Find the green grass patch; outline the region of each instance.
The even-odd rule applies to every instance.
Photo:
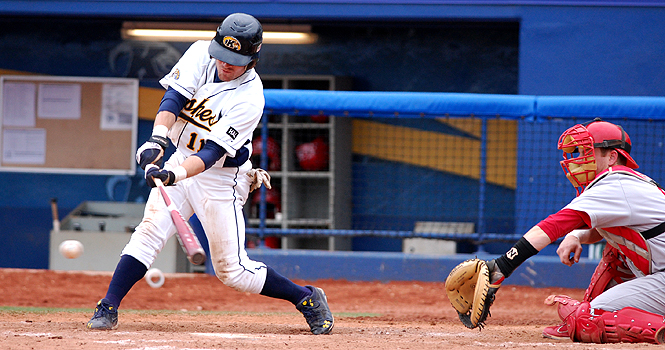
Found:
[[[22,307],[4,306],[0,306],[0,313],[9,314],[21,314],[25,313],[38,314],[44,314],[64,312],[72,313],[87,312],[91,312],[92,309],[88,308],[85,309],[81,308],[56,308],[34,307]]]
[[[185,311],[175,310],[145,310],[123,309],[119,312],[123,314],[166,315],[178,314],[199,315],[286,315],[290,312],[256,312],[234,311],[189,310]],[[92,314],[94,312],[92,308],[58,308],[36,307],[24,307],[0,306],[0,314],[40,314],[63,313],[88,313]],[[343,312],[332,314],[336,317],[346,317],[350,318],[363,317],[377,317],[382,315],[375,313],[359,313]]]

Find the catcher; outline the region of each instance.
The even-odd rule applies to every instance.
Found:
[[[578,124],[565,131],[559,138],[558,149],[563,151],[562,169],[577,191],[577,197],[562,209],[543,220],[531,229],[506,253],[491,261],[473,260],[462,263],[452,271],[446,282],[446,288],[450,299],[464,324],[471,328],[482,326],[487,317],[496,292],[505,278],[509,277],[518,266],[552,242],[565,236],[557,251],[562,263],[570,266],[579,261],[583,244],[595,243],[603,239],[608,242],[582,301],[574,300],[564,295],[551,295],[544,301],[547,305],[557,305],[562,324],[544,329],[543,336],[554,339],[570,339],[577,342],[599,343],[638,342],[665,344],[665,236],[665,193],[659,185],[648,177],[636,171],[638,165],[630,155],[632,145],[629,137],[622,127],[597,118],[589,123]],[[476,266],[472,278],[469,266]]]

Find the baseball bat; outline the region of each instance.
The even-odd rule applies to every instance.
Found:
[[[161,180],[157,178],[153,179],[158,188],[167,207],[170,212],[171,217],[176,228],[178,240],[189,261],[193,264],[198,265],[204,264],[206,257],[205,253],[198,239],[190,225],[186,221],[170,199],[166,192],[163,184]]]
[[[51,202],[50,200],[51,206],[53,225],[53,231],[55,232],[59,232],[60,230],[60,224],[57,205],[57,198],[51,198]]]

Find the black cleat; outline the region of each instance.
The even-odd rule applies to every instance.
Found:
[[[334,324],[334,320],[331,312],[328,306],[326,295],[322,289],[308,285],[306,288],[312,290],[312,295],[301,300],[296,306],[297,310],[303,314],[309,326],[312,333],[316,335],[323,334],[327,334],[332,331]]]
[[[98,303],[95,309],[95,312],[93,316],[86,326],[88,329],[105,330],[112,330],[117,328],[118,320],[118,313],[115,307],[106,299],[101,299]]]

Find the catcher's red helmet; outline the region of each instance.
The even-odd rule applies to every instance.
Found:
[[[318,171],[326,169],[328,167],[329,149],[328,144],[320,137],[310,142],[301,144],[297,146],[295,150],[298,163],[303,170],[310,171]]]
[[[594,147],[599,148],[609,148],[614,149],[626,158],[626,166],[633,169],[637,169],[639,167],[632,157],[630,155],[632,144],[629,135],[625,132],[621,126],[607,122],[598,120],[591,123],[587,126],[587,129],[593,138],[594,142]]]
[[[626,166],[635,169],[639,167],[629,153],[631,149],[631,142],[628,135],[621,126],[597,119],[589,123],[575,125],[564,132],[560,137],[558,143],[558,149],[563,151],[563,159],[560,163],[564,172],[569,180],[577,190],[578,195],[582,193],[585,187],[595,179],[597,167],[594,155],[594,148],[609,148],[614,149],[626,158]]]
[[[268,171],[277,171],[281,170],[280,146],[272,137],[268,137],[266,141],[266,147],[268,159]],[[262,154],[263,146],[262,138],[259,136],[253,140],[252,145],[252,163],[257,167],[260,165],[259,158]]]

